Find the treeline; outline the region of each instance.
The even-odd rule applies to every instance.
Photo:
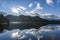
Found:
[[[7,29],[9,25],[9,21],[3,14],[3,12],[0,12],[0,32],[1,32],[5,29]]]

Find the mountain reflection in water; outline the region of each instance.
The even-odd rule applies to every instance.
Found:
[[[21,29],[21,30],[25,29],[36,28],[38,29],[39,28],[42,26],[48,25],[46,24],[48,23],[43,23],[35,22],[37,23],[33,22],[10,22],[10,24],[8,28],[9,30],[14,29]]]
[[[25,22],[10,22],[10,24],[18,24],[23,23]]]
[[[4,30],[4,32],[2,33],[0,33],[0,40],[60,40],[60,25],[58,24],[50,24],[48,25],[40,27],[42,28],[36,29],[34,28],[21,30],[19,29],[8,30]]]

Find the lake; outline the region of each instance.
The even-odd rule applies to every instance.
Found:
[[[31,28],[31,29],[23,29],[22,31],[21,29],[17,28],[20,24],[19,22],[17,23],[15,22],[15,24],[14,24],[14,22],[10,26],[13,26],[9,28],[12,28],[12,30],[4,30],[3,33],[0,33],[0,40],[60,40],[60,24],[49,24],[41,27],[42,27],[38,28],[39,29]],[[14,26],[15,25],[15,27]],[[15,29],[14,29],[15,28]]]

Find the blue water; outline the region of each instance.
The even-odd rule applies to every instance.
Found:
[[[34,28],[21,30],[19,29],[8,30],[4,30],[4,32],[2,33],[0,33],[0,40],[60,40],[60,25],[58,24],[50,24],[48,25],[40,27],[42,28],[36,29]]]

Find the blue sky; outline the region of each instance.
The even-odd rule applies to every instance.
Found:
[[[20,14],[26,15],[26,13],[32,13],[35,12],[35,11],[38,12],[40,14],[48,13],[49,14],[50,13],[50,14],[54,14],[54,15],[60,15],[60,0],[0,0],[0,11],[2,11],[2,12],[6,12],[7,14],[13,14],[13,15],[16,15],[17,14],[17,15],[20,15]],[[13,9],[15,9],[15,11],[17,11],[17,12],[13,12],[14,10]],[[23,9],[21,10],[21,9]],[[31,15],[29,14],[29,15]],[[12,10],[13,10],[13,11]]]

